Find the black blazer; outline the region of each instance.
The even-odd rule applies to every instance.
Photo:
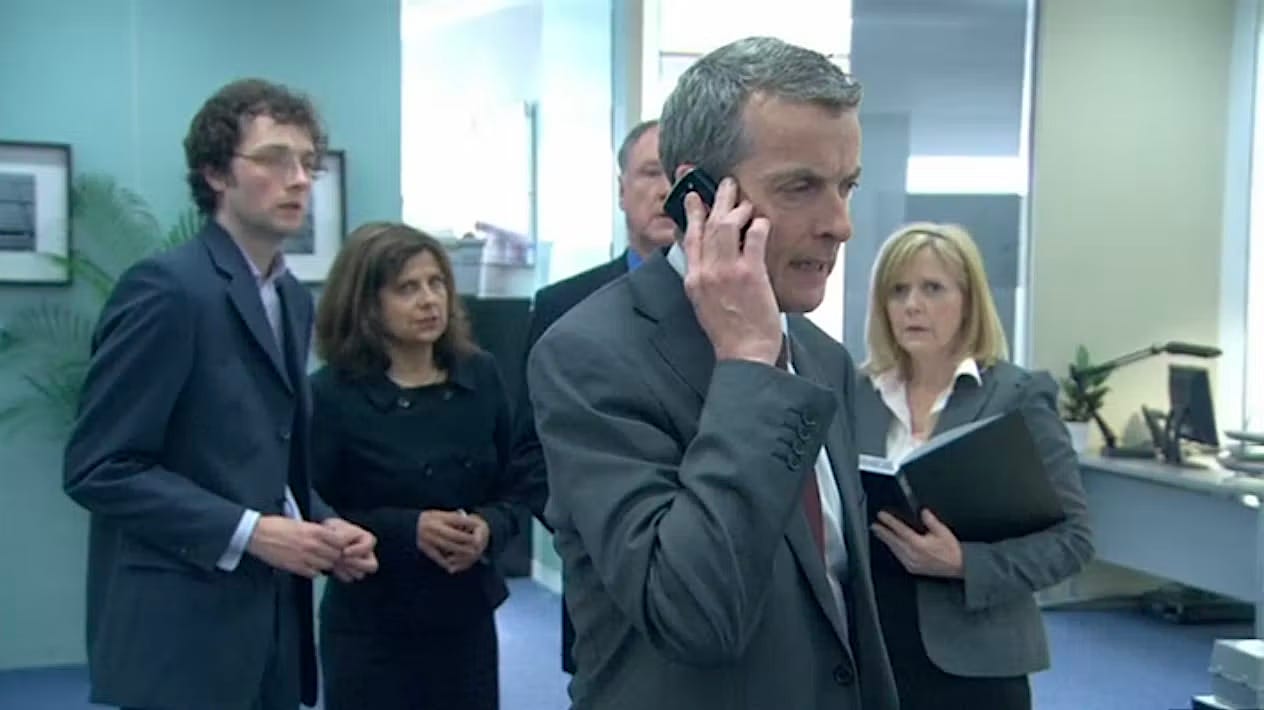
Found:
[[[278,515],[286,484],[290,485],[304,519],[321,521],[332,513],[309,488],[307,465],[309,398],[303,373],[312,325],[312,297],[291,274],[279,279],[285,348],[278,348],[247,261],[225,230],[211,220],[192,241],[136,264],[121,277],[99,318],[77,420],[65,451],[64,489],[91,514],[87,583],[87,641],[93,701],[107,705],[220,709],[248,706],[258,691],[274,634],[278,573],[247,554],[231,574],[216,568],[246,508]],[[311,705],[317,696],[310,581],[297,577],[295,586],[301,621],[302,699]]]
[[[509,404],[493,357],[480,352],[463,359],[450,368],[448,382],[419,388],[400,388],[383,373],[359,378],[328,367],[313,375],[314,484],[325,500],[345,518],[373,532],[378,539],[379,572],[351,585],[329,579],[321,609],[322,623],[335,630],[382,632],[460,625],[477,616],[490,614],[509,594],[495,560],[507,541],[518,533],[519,487],[508,466],[511,425]],[[417,546],[417,524],[422,510],[466,510],[487,520],[492,535],[483,562],[453,576],[429,559]]]

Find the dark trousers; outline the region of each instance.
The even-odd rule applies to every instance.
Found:
[[[296,583],[292,575],[278,572],[276,615],[274,619],[274,633],[271,639],[260,641],[270,644],[269,658],[256,699],[246,710],[298,710],[300,703],[300,643],[299,610],[296,601]],[[145,710],[140,708],[123,708],[120,710]]]
[[[1032,710],[1028,676],[1004,677],[967,677],[952,675],[942,670],[929,658],[921,638],[914,577],[906,571],[882,541],[871,537],[873,581],[882,630],[898,691],[901,710],[945,710],[951,708],[977,708],[991,710]]]
[[[494,615],[489,611],[462,626],[387,633],[359,632],[321,627],[320,653],[324,675],[324,710],[449,710],[499,710],[498,647]]]
[[[566,605],[565,594],[563,589],[561,608],[561,664],[564,672],[573,675],[576,670],[574,655],[575,630]]]

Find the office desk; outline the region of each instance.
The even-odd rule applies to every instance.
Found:
[[[1113,459],[1089,455],[1080,457],[1082,475],[1094,531],[1097,559],[1255,604],[1256,637],[1264,638],[1264,513],[1244,502],[1244,495],[1264,499],[1264,480],[1238,475],[1217,467],[1203,470],[1173,467],[1157,461]]]

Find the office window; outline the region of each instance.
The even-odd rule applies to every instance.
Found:
[[[642,117],[646,119],[657,117],[665,100],[681,75],[691,64],[706,53],[731,41],[748,36],[771,36],[824,53],[845,71],[849,71],[851,36],[851,0],[784,0],[774,3],[757,0],[724,1],[718,0],[646,0],[644,10],[642,85]],[[809,317],[834,338],[842,340],[844,269],[841,260],[828,282],[825,300]]]

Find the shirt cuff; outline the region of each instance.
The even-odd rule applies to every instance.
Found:
[[[260,517],[257,511],[247,509],[243,513],[227,548],[217,563],[218,568],[226,572],[233,572],[239,564]]]

